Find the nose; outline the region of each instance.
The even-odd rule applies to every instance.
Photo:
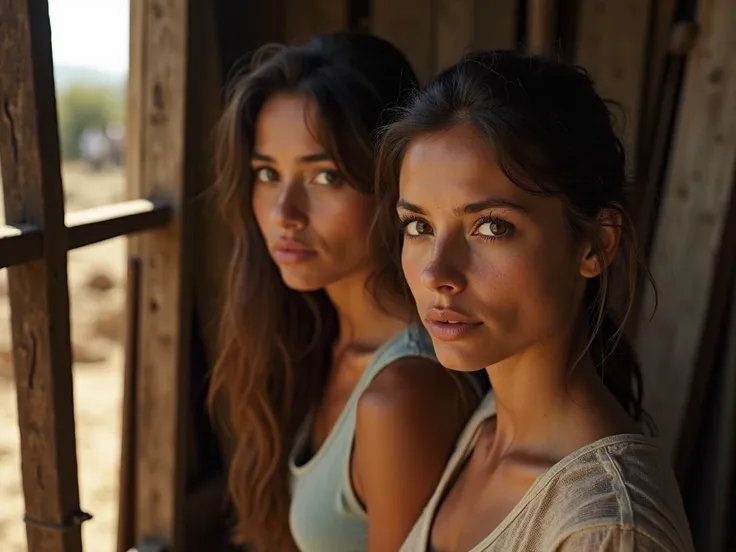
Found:
[[[284,184],[280,194],[272,212],[272,216],[275,223],[283,229],[292,230],[299,230],[304,228],[308,222],[307,210],[305,204],[305,200],[299,186],[295,184]]]
[[[466,277],[462,270],[462,257],[464,249],[460,244],[452,244],[449,239],[442,242],[436,239],[431,258],[422,273],[422,283],[431,291],[444,295],[455,295],[465,289],[467,285]]]

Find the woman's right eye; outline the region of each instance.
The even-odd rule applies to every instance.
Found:
[[[422,220],[416,219],[411,219],[404,222],[404,231],[405,235],[412,237],[417,237],[423,235],[429,234],[431,231],[430,227],[428,223]]]
[[[254,169],[255,173],[255,177],[256,181],[261,182],[272,182],[277,180],[277,174],[272,168],[268,167],[263,167]]]

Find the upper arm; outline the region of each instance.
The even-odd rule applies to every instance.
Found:
[[[458,436],[477,403],[478,399],[468,382],[461,380],[437,363],[423,358],[407,358],[384,368],[363,393],[358,403],[354,451],[351,470],[355,490],[368,512],[370,551],[390,552],[398,550],[433,493],[456,442]]]

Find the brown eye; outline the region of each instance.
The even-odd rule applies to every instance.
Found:
[[[329,170],[325,170],[318,173],[313,180],[314,183],[322,185],[330,185],[335,184],[339,179],[339,174],[335,171]]]
[[[430,229],[429,225],[425,221],[417,220],[412,220],[406,224],[405,229],[405,234],[412,236],[417,236],[426,234],[430,233]]]
[[[255,175],[255,180],[258,182],[269,182],[276,181],[278,178],[276,171],[269,167],[264,167],[260,168],[254,169]]]
[[[478,233],[484,236],[493,237],[501,237],[509,231],[509,225],[503,221],[497,220],[493,220],[481,224],[478,228]]]

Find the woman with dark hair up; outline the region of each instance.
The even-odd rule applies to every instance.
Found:
[[[676,481],[664,455],[641,432],[641,371],[608,309],[611,264],[617,254],[627,264],[631,304],[640,271],[632,224],[626,209],[624,148],[614,133],[610,113],[583,70],[546,59],[503,51],[472,54],[448,69],[411,100],[402,115],[385,130],[379,154],[377,193],[380,199],[373,243],[390,259],[400,257],[408,284],[443,366],[462,372],[486,369],[493,387],[465,428],[437,489],[401,550],[408,552],[691,551],[693,547]],[[395,285],[395,269],[387,261],[382,268],[385,280]]]
[[[236,441],[229,476],[229,488],[237,516],[234,540],[264,552],[298,549],[307,552],[397,551],[434,489],[459,434],[484,391],[472,378],[454,376],[436,361],[430,338],[420,324],[411,322],[417,312],[411,302],[379,287],[369,294],[365,286],[374,267],[368,258],[368,233],[375,210],[374,187],[375,129],[387,122],[390,110],[401,104],[415,85],[414,73],[403,55],[388,42],[367,35],[340,33],[315,38],[299,47],[267,46],[254,55],[249,70],[230,87],[227,106],[218,129],[216,155],[217,183],[222,213],[235,239],[221,333],[221,347],[211,382],[210,401],[223,396]]]

